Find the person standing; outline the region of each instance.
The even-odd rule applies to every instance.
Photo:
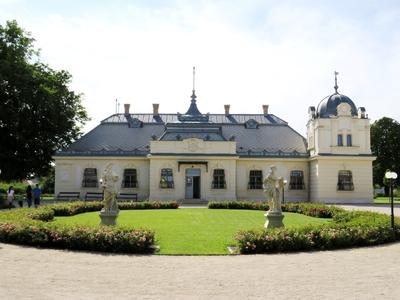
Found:
[[[32,189],[31,185],[28,185],[28,186],[26,190],[26,198],[29,209],[32,205]]]
[[[15,192],[13,188],[13,186],[10,186],[7,192],[7,197],[9,210],[10,209],[13,207],[13,202],[15,194]]]
[[[36,186],[33,190],[32,192],[33,194],[35,208],[38,208],[40,206],[41,190],[39,187],[39,184],[36,184]]]

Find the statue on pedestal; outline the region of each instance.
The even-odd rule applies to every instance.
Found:
[[[119,212],[116,198],[117,192],[116,184],[119,178],[112,170],[112,165],[110,162],[106,167],[104,171],[100,180],[100,184],[103,189],[103,200],[104,206],[100,213],[101,220],[101,224],[108,225],[116,225],[115,219],[117,218]]]
[[[276,170],[276,166],[271,166],[269,171],[263,182],[263,187],[267,197],[270,209],[265,215],[267,218],[267,220],[264,227],[269,228],[282,227],[284,226],[282,221],[284,216],[283,216],[281,207],[284,184],[284,181],[282,177],[279,177],[275,174]]]
[[[277,177],[275,173],[276,171],[276,167],[271,165],[269,173],[267,175],[264,179],[263,184],[264,191],[267,195],[267,199],[269,199],[269,201],[270,211],[279,212],[281,212],[282,195],[282,191],[284,186],[284,181],[282,177]]]

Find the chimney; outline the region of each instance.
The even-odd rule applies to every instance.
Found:
[[[153,103],[153,114],[154,116],[158,116],[159,114],[159,104],[157,103]]]
[[[268,111],[269,105],[263,105],[262,104],[263,110],[264,115],[268,115]]]
[[[124,104],[125,115],[129,115],[130,114],[129,110],[130,108],[130,104]]]
[[[229,105],[224,105],[225,113],[226,117],[227,116],[231,113],[229,111],[230,109],[230,105],[228,104]]]

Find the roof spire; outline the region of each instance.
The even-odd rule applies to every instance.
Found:
[[[335,93],[338,94],[338,90],[337,79],[337,75],[340,73],[336,71],[334,71],[335,79],[335,83],[334,90],[335,88]]]
[[[193,65],[193,86],[191,100],[192,98],[191,102],[194,103],[196,102],[195,87],[195,68]]]

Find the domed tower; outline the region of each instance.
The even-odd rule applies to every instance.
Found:
[[[372,202],[372,162],[375,158],[371,155],[370,142],[370,126],[368,116],[364,107],[357,107],[349,97],[338,93],[337,77],[339,73],[335,72],[335,92],[321,100],[316,110],[313,106],[309,107],[309,120],[307,124],[307,135],[308,149],[310,153],[310,200],[314,202],[348,203],[355,202]]]

